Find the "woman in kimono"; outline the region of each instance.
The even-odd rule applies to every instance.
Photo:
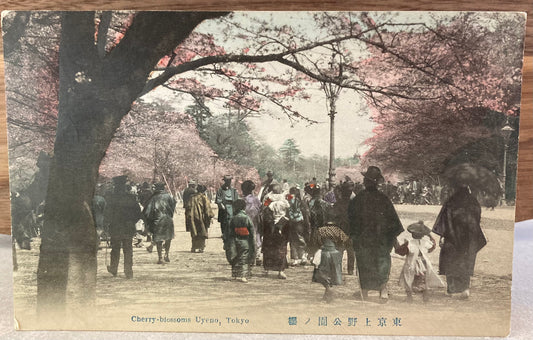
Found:
[[[246,204],[244,200],[239,199],[234,203],[235,213],[230,222],[228,233],[226,256],[232,267],[232,277],[241,282],[246,283],[251,275],[250,265],[255,258],[255,233],[253,224],[246,212]]]
[[[271,191],[265,197],[261,213],[263,236],[262,253],[263,251],[263,266],[267,276],[269,270],[278,271],[278,279],[287,279],[286,275],[284,271],[287,267],[287,260],[288,224],[287,213],[289,205],[285,195],[281,191],[281,186],[278,184],[274,184]]]
[[[262,236],[260,228],[260,217],[261,203],[257,196],[254,195],[253,192],[255,188],[255,184],[250,180],[247,180],[242,183],[241,188],[246,206],[245,210],[247,215],[253,223],[255,235],[256,249],[256,258],[254,262],[260,265],[260,260],[259,256],[262,243]]]
[[[470,277],[473,275],[477,253],[480,250],[486,245],[486,240],[480,226],[481,212],[481,208],[476,198],[472,194],[467,186],[461,186],[456,191],[446,202],[442,208],[438,216],[432,231],[441,237],[439,244],[441,248],[439,266],[439,273],[446,276],[448,294],[454,294],[458,293],[460,298],[467,299],[470,294]]]
[[[202,253],[205,248],[205,241],[208,237],[208,228],[209,230],[211,220],[214,216],[209,199],[205,196],[206,187],[202,185],[197,185],[197,193],[193,194],[187,203],[186,216],[190,221],[190,231],[192,243],[191,250],[192,253],[198,252]]]

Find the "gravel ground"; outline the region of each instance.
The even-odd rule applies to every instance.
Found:
[[[212,226],[205,253],[190,254],[190,235],[185,232],[183,212],[175,214],[176,237],[172,244],[169,264],[157,265],[157,253],[149,253],[143,248],[134,248],[134,279],[128,281],[120,271],[118,277],[113,277],[105,270],[110,251],[102,248],[98,254],[97,297],[96,304],[99,320],[97,324],[88,323],[82,329],[158,330],[224,332],[266,332],[384,334],[466,334],[465,329],[475,328],[471,335],[493,333],[504,334],[510,314],[513,234],[512,209],[505,207],[491,211],[483,210],[482,226],[489,243],[478,255],[470,299],[465,301],[445,296],[444,289],[432,291],[430,303],[423,303],[420,295],[415,297],[414,303],[407,304],[405,292],[396,284],[405,259],[393,254],[389,288],[391,295],[388,304],[380,304],[377,294],[372,294],[366,302],[360,301],[357,276],[347,276],[344,264],[344,285],[336,287],[334,303],[328,304],[322,302],[323,286],[311,282],[312,266],[287,268],[287,280],[279,280],[273,272],[265,278],[262,268],[254,267],[254,277],[246,284],[231,281],[230,267],[224,257],[218,222]],[[31,251],[17,250],[19,270],[14,273],[14,293],[16,314],[23,329],[31,328],[36,298],[36,273],[39,240],[35,240]],[[218,318],[228,325],[210,325],[205,327],[191,324],[185,325],[176,323],[150,327],[131,323],[130,317],[137,314],[176,317],[194,317]],[[431,227],[440,208],[435,206],[402,206],[396,207],[404,226],[422,219]],[[313,320],[322,315],[330,316],[329,326],[324,328],[287,327],[287,318],[291,316]],[[360,324],[349,329],[346,324],[338,328],[331,325],[337,315],[345,324],[350,316],[358,317]],[[248,319],[254,324],[248,328],[234,325],[225,318]],[[377,328],[379,316],[387,316],[388,326]],[[402,328],[392,328],[392,320],[399,317],[403,320]],[[438,264],[438,249],[430,255],[435,268]],[[372,325],[366,328],[361,324],[368,316]],[[401,234],[399,240],[408,236]]]

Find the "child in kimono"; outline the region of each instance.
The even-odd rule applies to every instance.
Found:
[[[422,292],[424,302],[429,301],[429,290],[432,288],[443,288],[444,284],[433,268],[428,256],[436,247],[436,243],[430,234],[431,230],[423,224],[423,220],[408,226],[407,231],[411,233],[412,237],[406,244],[408,251],[402,271],[400,275],[400,285],[406,289],[407,297],[407,302],[413,302],[413,292]]]
[[[338,227],[332,222],[327,222],[325,226],[319,227],[314,235],[313,243],[320,247],[320,257],[316,252],[312,262],[315,266],[312,278],[312,282],[317,282],[322,284],[325,288],[323,299],[328,303],[333,302],[333,285],[342,285],[342,262],[343,252],[338,250],[344,250],[350,241],[349,236],[344,233],[342,229]]]
[[[234,204],[235,214],[232,218],[229,225],[228,246],[226,250],[226,255],[232,267],[232,276],[241,282],[248,282],[247,278],[250,274],[250,265],[255,259],[255,230],[252,222],[246,213],[246,202],[239,198]]]

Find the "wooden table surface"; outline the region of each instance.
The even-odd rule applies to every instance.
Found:
[[[70,0],[30,1],[24,0],[17,1],[7,0],[0,5],[0,10],[105,10],[121,9],[144,10],[352,10],[356,11],[365,10],[418,10],[455,11],[459,10],[474,11],[520,11],[528,13],[521,114],[517,190],[516,221],[533,219],[533,0],[507,0],[503,1],[489,0],[451,0],[447,1],[427,0],[394,1],[388,0],[366,0],[362,1],[352,0],[291,0],[287,1],[279,0],[266,1],[262,0],[182,0],[178,4],[171,0],[121,0],[117,1],[103,0],[83,0],[75,3]],[[10,234],[9,181],[8,177],[5,93],[2,45],[0,41],[0,233]]]

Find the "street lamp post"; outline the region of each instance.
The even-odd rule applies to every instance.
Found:
[[[330,76],[338,82],[334,83],[328,82],[323,82],[322,87],[326,95],[327,100],[326,102],[329,107],[328,115],[330,118],[330,149],[328,173],[328,185],[330,189],[334,185],[336,176],[334,160],[335,158],[335,135],[334,133],[336,109],[336,103],[339,97],[340,92],[342,89],[341,83],[343,79],[342,59],[342,55],[336,52],[332,54],[331,60],[329,64],[332,71],[337,74]],[[336,61],[337,57],[341,60]]]
[[[513,131],[514,132],[515,131],[509,123],[509,119],[507,118],[505,125],[500,130],[504,140],[504,151],[503,164],[502,179],[503,187],[502,202],[506,201],[506,181],[507,173],[506,169],[507,165],[507,155],[509,144],[510,137]]]

